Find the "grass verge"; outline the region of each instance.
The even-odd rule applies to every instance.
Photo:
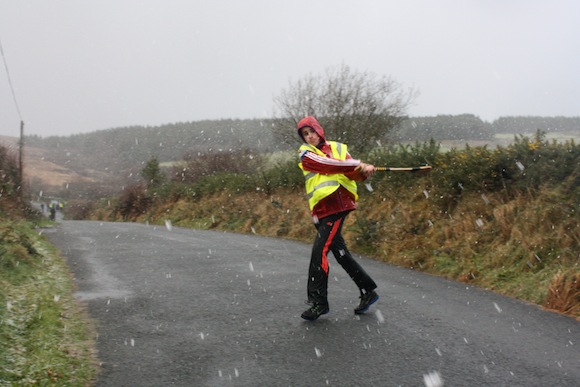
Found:
[[[29,222],[4,222],[0,224],[0,385],[42,385],[81,386],[90,385],[94,382],[98,368],[94,348],[92,329],[84,309],[72,295],[74,289],[72,279],[65,263],[52,247]]]

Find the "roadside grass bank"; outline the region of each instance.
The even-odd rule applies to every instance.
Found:
[[[41,229],[34,227],[38,225],[28,221],[0,221],[0,385],[39,385],[84,386],[93,384],[97,374],[97,363],[94,347],[92,327],[84,309],[73,296],[74,287],[68,268],[53,246],[41,235]]]
[[[396,265],[426,272],[477,286],[538,305],[580,319],[580,270],[578,243],[578,217],[573,206],[564,202],[566,196],[555,189],[547,190],[538,196],[522,195],[508,199],[497,193],[465,195],[452,211],[442,211],[430,197],[426,197],[424,182],[400,192],[382,181],[373,187],[374,192],[362,193],[358,209],[349,216],[342,232],[353,252]],[[254,234],[288,239],[311,243],[316,233],[302,192],[246,193],[242,195],[224,191],[196,201],[184,199],[155,206],[147,213],[134,217],[132,221],[153,224]],[[117,220],[111,208],[101,208],[93,214],[95,220]]]

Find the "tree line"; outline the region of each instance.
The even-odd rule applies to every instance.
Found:
[[[61,165],[68,165],[71,169],[82,173],[85,169],[95,168],[113,173],[130,170],[136,166],[139,170],[150,157],[156,157],[161,163],[194,158],[199,155],[236,152],[243,150],[258,153],[264,153],[294,149],[297,145],[279,141],[271,129],[277,124],[274,119],[250,119],[246,120],[220,120],[179,123],[150,127],[137,126],[97,131],[90,133],[67,136],[53,136],[45,138],[37,136],[27,136],[24,142],[29,146],[40,147],[49,151],[46,160]],[[496,133],[532,134],[539,130],[546,132],[580,132],[580,117],[503,117],[490,123],[470,114],[461,115],[444,115],[425,117],[408,117],[402,120],[393,133],[393,138],[384,142],[442,140],[491,140]],[[291,136],[296,137],[294,128],[287,128]]]
[[[492,140],[495,134],[532,135],[538,130],[547,133],[556,132],[580,134],[580,117],[567,117],[515,116],[501,117],[491,122],[487,122],[472,114],[463,114],[461,115],[443,115],[423,117],[409,117],[402,122],[397,133],[397,139],[401,141],[427,141],[431,139],[440,140]]]

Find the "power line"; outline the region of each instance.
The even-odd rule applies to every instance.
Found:
[[[17,100],[15,92],[11,79],[7,63],[4,52],[2,47],[1,38],[0,40],[0,52],[2,56],[5,68],[8,81],[11,91],[15,105],[17,112],[21,122],[23,121],[20,109]]]

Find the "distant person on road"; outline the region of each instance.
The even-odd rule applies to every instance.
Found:
[[[312,251],[308,275],[307,290],[309,308],[300,315],[305,320],[314,320],[329,312],[328,295],[328,287],[329,265],[327,255],[330,250],[337,261],[348,274],[360,290],[360,305],[354,309],[354,314],[361,314],[367,311],[372,304],[377,301],[379,297],[375,290],[378,286],[351,255],[341,234],[341,230],[347,215],[356,208],[357,194],[357,181],[364,181],[374,173],[375,167],[352,158],[347,150],[347,145],[331,141],[326,141],[323,129],[315,117],[309,116],[302,119],[298,124],[298,134],[304,142],[300,148],[300,167],[304,174],[309,205],[317,232]]]

